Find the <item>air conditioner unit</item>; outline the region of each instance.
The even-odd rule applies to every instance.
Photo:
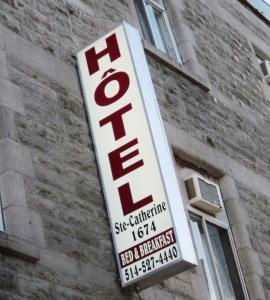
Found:
[[[191,206],[193,206],[203,211],[213,215],[217,213],[222,210],[221,200],[221,196],[218,185],[202,177],[197,175],[193,175],[192,177],[188,178],[185,182],[187,192]]]
[[[263,61],[260,65],[266,81],[270,84],[270,60],[267,60]]]

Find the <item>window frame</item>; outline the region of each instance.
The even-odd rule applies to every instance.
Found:
[[[270,19],[269,19],[264,15],[253,5],[247,0],[237,0],[253,13],[260,19],[269,26],[270,26]]]
[[[176,61],[180,64],[182,64],[183,63],[182,58],[175,39],[169,19],[167,15],[165,6],[164,5],[163,0],[159,0],[160,4],[157,0],[134,0],[136,3],[136,1],[140,1],[142,5],[143,9],[143,14],[145,17],[145,22],[148,28],[146,29],[142,29],[142,32],[147,31],[151,35],[151,39],[150,41],[153,45],[157,49],[172,59]],[[147,4],[150,5],[160,13],[165,24],[165,29],[167,32],[168,37],[172,46],[174,54],[174,56],[170,55],[163,32],[158,28],[159,31],[161,35],[164,40],[163,42],[165,46],[166,50],[166,52],[162,51],[158,46],[157,38],[155,36],[153,32],[151,23],[150,22],[150,17],[147,11],[146,6]],[[137,6],[135,5],[136,10],[138,18],[139,18],[141,28],[143,26],[141,21],[137,10]],[[143,38],[147,40],[147,39],[143,34]]]
[[[266,89],[266,94],[267,96],[269,91],[270,85],[269,81],[268,83],[265,77],[267,76],[263,73],[263,71],[261,65],[265,60],[266,60],[270,61],[270,59],[269,55],[267,55],[260,49],[256,46],[257,45],[252,44],[253,52],[254,50],[255,57],[254,64],[256,59],[256,65],[257,65],[259,70],[262,77],[263,82]]]
[[[1,190],[0,192],[0,232],[4,232],[6,231],[5,228],[5,223],[4,218],[3,207],[2,203]]]
[[[224,298],[218,273],[214,261],[214,253],[212,247],[210,238],[207,227],[207,222],[214,226],[219,227],[224,230],[226,230],[230,244],[230,247],[232,251],[233,258],[235,262],[235,266],[238,274],[241,286],[243,293],[245,299],[248,300],[249,298],[244,278],[241,267],[240,261],[238,257],[232,232],[229,224],[219,220],[216,218],[189,205],[187,205],[187,209],[189,216],[200,220],[206,240],[207,248],[208,249],[212,268],[214,272],[214,276],[217,284],[217,289],[219,293],[220,299],[223,300]],[[194,242],[196,250],[197,248],[196,242]],[[192,234],[193,236],[193,232],[191,229]]]
[[[254,9],[258,11],[259,15],[260,14],[269,21],[270,21],[270,14],[269,16],[270,8],[270,3],[264,0],[247,0],[250,5],[254,7]],[[262,5],[264,6],[262,9]]]

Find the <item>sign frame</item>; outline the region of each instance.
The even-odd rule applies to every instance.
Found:
[[[112,231],[112,237],[115,249],[118,266],[121,279],[122,287],[128,286],[135,283],[143,288],[169,277],[186,269],[197,265],[197,261],[183,202],[180,191],[175,171],[171,148],[168,143],[162,121],[154,89],[140,37],[139,33],[136,29],[124,22],[118,26],[103,37],[77,53],[77,58],[81,83],[91,131],[101,179],[107,210]],[[106,191],[105,183],[106,179],[101,171],[102,167],[101,158],[97,149],[94,128],[91,117],[91,108],[86,87],[87,81],[86,75],[82,68],[86,64],[85,53],[99,41],[109,36],[119,29],[123,30],[130,55],[145,113],[158,166],[167,200],[170,216],[174,231],[176,242],[180,251],[179,258],[153,271],[140,276],[141,277],[126,282],[121,271],[121,263],[119,257],[119,251],[114,230],[114,225],[112,221],[112,213],[109,208],[109,201],[110,197]]]

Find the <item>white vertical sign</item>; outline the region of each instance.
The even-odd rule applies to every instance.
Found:
[[[123,24],[77,54],[80,76],[92,134],[93,138],[107,206],[122,286],[126,286],[139,281],[142,286],[155,282],[156,278],[163,279],[197,263],[188,225],[175,173],[169,146],[167,142],[146,60],[138,31],[127,24]]]

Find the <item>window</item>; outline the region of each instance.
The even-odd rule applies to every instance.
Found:
[[[270,20],[270,0],[248,0],[249,3],[257,10],[266,18],[269,20]]]
[[[201,279],[205,284],[205,289],[208,294],[208,300],[242,300],[249,299],[236,250],[234,244],[233,237],[230,228],[218,180],[206,171],[191,169],[195,166],[180,160],[178,162],[178,172],[182,187],[182,196],[185,201],[187,210],[190,215],[190,223],[198,259],[201,269]],[[217,202],[220,209],[215,209]],[[203,185],[199,182],[205,181]],[[218,195],[218,201],[211,201],[217,199]],[[213,209],[210,209],[212,205]]]
[[[270,85],[270,59],[264,55],[262,54],[258,54],[259,51],[256,52],[256,57],[257,61],[260,66],[261,71],[265,81]]]
[[[144,38],[153,44],[155,47],[175,60],[181,63],[181,59],[168,19],[165,10],[164,5],[162,0],[134,0],[135,5]]]
[[[270,23],[270,0],[239,0],[240,2],[251,10],[256,15],[266,23],[269,25]]]
[[[205,280],[209,295],[209,300],[245,300],[237,267],[232,249],[228,230],[224,228],[207,221],[205,217],[201,217],[191,216],[191,226],[200,262],[202,267]]]
[[[1,194],[0,197],[0,231],[5,231],[4,222],[3,214],[2,205]]]

